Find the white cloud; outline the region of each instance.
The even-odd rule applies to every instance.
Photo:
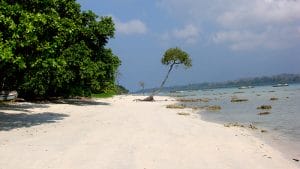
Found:
[[[117,33],[129,35],[132,34],[145,34],[147,31],[148,30],[146,24],[140,20],[136,19],[128,21],[129,22],[123,22],[119,21],[121,20],[115,19],[115,24]]]
[[[288,27],[283,29],[282,28],[278,29],[279,28],[270,28],[261,32],[256,32],[247,30],[245,31],[236,30],[224,31],[220,31],[214,34],[213,38],[212,38],[215,43],[218,44],[226,44],[233,50],[253,50],[261,48],[270,49],[280,49],[289,48],[291,45],[296,44],[300,37],[300,33],[297,34],[297,29],[292,27]]]
[[[300,0],[217,0],[184,0],[159,0],[159,5],[168,11],[172,15],[183,22],[187,21],[206,28],[207,29],[201,29],[204,34],[210,34],[214,43],[219,44],[224,44],[234,50],[254,50],[259,48],[272,49],[290,48],[300,44],[299,34],[300,20]],[[204,26],[203,23],[207,24]]]
[[[232,50],[246,50],[253,49],[262,45],[262,43],[265,39],[265,35],[263,34],[258,35],[254,33],[246,31],[245,32],[237,31],[222,31],[224,32],[219,32],[214,35],[213,40],[216,43],[222,43],[227,42]]]
[[[161,39],[165,41],[178,40],[183,41],[185,43],[192,44],[196,43],[199,37],[199,29],[195,26],[191,24],[187,25],[186,24],[183,28],[179,29],[175,29],[162,35]]]
[[[300,16],[300,1],[288,0],[253,0],[255,1],[250,1],[239,4],[238,7],[233,8],[224,12],[219,15],[217,19],[219,23],[226,27],[246,27],[253,26],[255,27],[261,25],[274,25],[279,26],[283,24],[293,24],[298,21],[299,24]]]
[[[196,42],[198,37],[199,37],[199,32],[198,28],[193,25],[187,25],[182,29],[176,29],[172,32],[173,36],[179,39],[183,39],[184,40],[188,43],[194,43]]]

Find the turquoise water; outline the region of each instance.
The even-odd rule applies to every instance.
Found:
[[[178,93],[173,93],[170,95],[182,96],[185,98],[207,98],[211,100],[206,103],[201,102],[187,103],[196,106],[219,105],[223,108],[219,111],[214,112],[208,111],[201,111],[200,115],[203,120],[225,124],[231,122],[236,122],[247,125],[252,124],[259,128],[260,130],[257,130],[257,135],[267,142],[276,146],[281,150],[291,155],[291,156],[300,158],[300,85],[298,84],[282,87],[265,86],[246,89],[231,88],[221,89],[217,89],[206,91],[199,90],[197,91],[185,91]],[[258,110],[257,107],[262,105],[272,105],[272,110]],[[231,102],[231,97],[236,97],[240,99],[248,99],[248,101],[235,103]],[[266,111],[271,112],[267,115],[258,115],[258,113]],[[266,133],[261,133],[261,129],[265,130],[269,131]],[[269,98],[278,98],[278,100],[273,101]]]

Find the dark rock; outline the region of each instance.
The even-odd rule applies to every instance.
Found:
[[[206,107],[206,110],[213,111],[217,111],[221,110],[221,106],[215,105],[211,106]]]
[[[192,99],[177,99],[177,101],[182,102],[208,102],[211,100],[207,98],[200,98],[196,99],[190,98]]]
[[[247,99],[243,99],[233,98],[232,97],[231,102],[244,102],[249,100]]]
[[[167,105],[166,108],[173,109],[183,109],[186,107],[183,105],[173,104],[171,105]]]
[[[271,113],[269,112],[262,112],[258,113],[258,115],[267,115]]]
[[[230,123],[224,124],[224,127],[245,127],[245,126],[236,122],[237,123]]]
[[[258,107],[256,108],[258,109],[272,109],[272,106],[270,105],[262,105]]]
[[[251,124],[249,126],[250,129],[255,129],[256,131],[257,127]]]
[[[180,112],[176,114],[179,114],[177,115],[189,116],[190,114],[191,113],[184,112]]]

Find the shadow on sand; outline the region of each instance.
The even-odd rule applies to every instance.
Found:
[[[91,99],[61,99],[59,100],[51,101],[51,103],[60,104],[67,104],[79,106],[87,106],[102,105],[110,105],[109,103],[96,101]]]
[[[19,111],[22,112],[30,112],[29,108],[30,109],[39,108],[48,108],[49,106],[45,104],[38,104],[26,102],[25,103],[11,104],[0,104],[0,111],[3,110]]]
[[[47,112],[35,114],[18,113],[12,114],[13,113],[8,113],[0,112],[0,131],[8,131],[16,128],[29,127],[42,124],[45,123],[54,123],[65,118],[66,117],[69,115],[56,113]]]
[[[28,102],[18,103],[0,103],[0,131],[8,131],[16,128],[29,127],[46,123],[54,123],[58,121],[63,119],[69,115],[65,114],[49,112],[45,112],[36,114],[31,113],[33,109],[37,108],[41,109],[48,108],[50,104],[67,104],[79,106],[83,106],[104,105],[110,105],[109,103],[96,101],[91,99],[60,99],[55,101],[47,102],[40,102],[32,103]],[[13,111],[11,112],[5,112],[7,111]]]
[[[45,104],[39,104],[27,102],[23,102],[25,103],[1,103],[0,106],[0,131],[7,131],[18,128],[26,127],[30,127],[38,125],[45,123],[55,123],[56,121],[61,120],[69,116],[65,114],[64,114],[45,112],[36,114],[30,114],[31,110],[37,108],[41,109],[45,109],[49,107],[49,105]],[[9,113],[5,111],[10,111]]]

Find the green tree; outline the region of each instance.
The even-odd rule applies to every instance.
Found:
[[[165,51],[165,52],[161,60],[161,63],[164,65],[170,66],[167,73],[159,88],[153,92],[150,96],[144,99],[146,101],[150,101],[154,100],[153,97],[156,94],[162,89],[166,82],[169,76],[171,71],[173,70],[174,66],[181,65],[182,65],[186,68],[190,68],[192,65],[192,61],[188,53],[177,47],[173,48],[171,48]]]
[[[32,0],[0,0],[0,90],[17,90],[22,97],[29,98],[43,98],[55,96],[87,96],[94,92],[103,93],[115,90],[115,74],[121,61],[113,53],[111,49],[105,47],[109,39],[114,37],[115,28],[111,17],[99,17],[91,11],[81,11],[80,6],[75,0],[46,0],[42,1]]]
[[[117,88],[116,93],[120,95],[123,94],[128,94],[129,92],[129,90],[125,88],[125,87],[121,85],[117,85]]]

